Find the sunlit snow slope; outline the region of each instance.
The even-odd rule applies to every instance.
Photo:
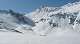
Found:
[[[7,10],[0,10],[0,44],[80,44],[80,2],[76,2],[74,3],[70,3],[66,5],[59,7],[42,7],[28,14],[25,14],[17,13],[11,10],[7,11],[9,10],[5,11]]]
[[[14,31],[12,32],[26,33],[24,32],[30,30],[36,33],[41,35],[45,35],[51,32],[70,32],[68,31],[72,32],[70,31],[79,32],[80,30],[80,2],[76,2],[74,3],[69,3],[63,6],[59,7],[49,7],[45,6],[47,7],[42,7],[38,9],[37,9],[34,11],[28,14],[25,14],[17,13],[11,10],[8,11],[4,10],[0,10],[0,16],[1,14],[0,19],[0,27],[1,31],[5,29],[5,30]]]
[[[66,32],[71,31],[69,32],[73,31],[78,32],[80,31],[80,2],[76,2],[74,3],[70,3],[60,7],[44,7],[37,9],[37,10],[30,13],[28,14],[32,16],[29,17],[35,22],[36,26],[34,27],[32,27],[33,30],[35,30],[33,31],[42,35],[44,35],[52,31],[55,32]]]

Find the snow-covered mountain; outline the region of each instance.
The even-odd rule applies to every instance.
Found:
[[[37,9],[37,10],[30,13],[29,14],[30,16],[29,17],[34,21],[36,25],[33,27],[31,28],[35,31],[34,32],[38,33],[42,35],[44,35],[52,31],[55,32],[65,32],[72,31],[79,32],[80,30],[80,2],[76,2],[74,3],[69,3],[63,6],[59,7],[44,7]]]
[[[17,13],[11,10],[8,11],[4,10],[0,10],[0,16],[1,14],[0,19],[0,29],[5,29],[10,31],[23,32],[28,30],[26,29],[31,30],[32,30],[32,31],[41,35],[44,35],[49,33],[50,32],[66,32],[70,31],[71,33],[71,31],[80,32],[80,2],[76,2],[74,3],[69,3],[63,6],[59,7],[47,7],[49,6],[38,8],[40,9],[37,9],[34,11],[27,14],[25,14]]]
[[[31,27],[35,26],[35,24],[32,20],[25,16],[24,15],[24,14],[17,13],[11,10],[7,11],[8,10],[0,10],[0,31],[4,31],[4,29],[10,31],[12,31],[19,32],[17,28],[22,26],[23,28],[24,26],[23,25],[27,26],[26,27],[30,27],[31,25]]]

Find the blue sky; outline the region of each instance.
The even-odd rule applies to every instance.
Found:
[[[37,8],[39,8],[41,5],[45,5],[53,7],[56,6],[60,6],[64,5],[68,3],[71,3],[79,0],[0,0],[0,9],[3,10],[11,9],[17,12],[21,12],[25,13],[33,11]]]

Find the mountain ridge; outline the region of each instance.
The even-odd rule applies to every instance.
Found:
[[[48,6],[37,9],[34,11],[27,14],[23,14],[17,13],[11,10],[7,11],[3,10],[0,10],[0,16],[1,14],[0,19],[0,28],[3,28],[9,30],[14,30],[15,31],[16,29],[16,32],[23,32],[29,30],[30,30],[36,33],[41,35],[45,35],[51,32],[51,31],[56,32],[66,32],[71,31],[80,32],[80,2],[77,2],[73,3],[69,3],[63,6],[59,7],[48,7]]]
[[[30,16],[33,21],[35,22],[36,26],[31,28],[33,28],[33,30],[37,33],[41,33],[39,34],[46,35],[44,34],[48,33],[53,30],[55,32],[61,32],[59,31],[63,32],[74,31],[79,32],[80,30],[79,25],[80,27],[80,17],[79,19],[80,11],[80,2],[77,2],[73,3],[69,3],[63,6],[59,7],[44,7],[40,9],[37,9],[37,10],[30,13],[28,13],[32,16]]]

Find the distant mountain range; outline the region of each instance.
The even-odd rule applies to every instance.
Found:
[[[0,28],[2,29],[6,29],[10,31],[22,32],[23,31],[20,31],[25,29],[26,32],[28,30],[26,29],[31,30],[32,30],[32,31],[41,35],[43,35],[48,34],[48,33],[53,31],[54,32],[66,32],[71,31],[80,32],[80,2],[77,2],[73,3],[69,3],[63,6],[59,7],[49,7],[45,6],[47,7],[42,7],[38,9],[37,9],[34,11],[27,14],[25,14],[17,13],[11,10],[8,11],[4,10],[0,10]],[[21,27],[21,30],[18,30],[20,29]]]
[[[5,10],[0,10],[0,29],[5,29],[11,31],[18,31],[16,30],[15,30],[18,26],[23,25],[35,26],[35,23],[30,19],[28,17],[24,16],[24,14],[17,13],[12,11],[12,10],[7,11]]]

